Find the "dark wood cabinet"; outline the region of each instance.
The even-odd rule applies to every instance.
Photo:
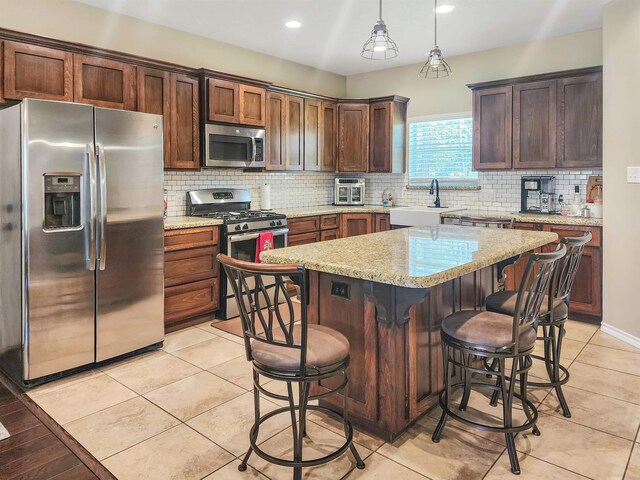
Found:
[[[131,110],[135,110],[136,104],[136,67],[130,64],[98,57],[78,54],[74,54],[74,102],[87,103],[100,107]]]
[[[208,96],[207,121],[214,122],[239,123],[239,83],[213,78],[208,78],[207,82]]]
[[[165,331],[170,332],[201,321],[197,318],[212,313],[219,307],[219,265],[216,259],[218,253],[219,227],[203,227],[189,229],[171,230],[165,232],[165,264],[164,268],[165,288]]]
[[[198,82],[197,78],[185,75],[172,73],[170,77],[170,116],[171,126],[169,167],[175,169],[185,169],[196,170],[200,168],[199,112]]]
[[[338,122],[337,103],[324,101],[320,104],[322,109],[321,116],[321,122],[320,165],[321,171],[335,171],[336,167],[338,151]]]
[[[369,155],[369,104],[345,103],[338,105],[339,121],[339,139],[338,144],[339,148],[338,157],[337,171],[341,173],[356,173],[368,171]]]
[[[390,214],[374,214],[374,232],[380,232],[387,231],[391,229],[390,220]]]
[[[322,123],[322,110],[321,101],[312,99],[304,99],[304,170],[313,171],[317,171],[321,170],[321,155],[322,145],[321,147],[322,135],[321,131]]]
[[[510,85],[473,91],[473,170],[508,169],[512,167],[512,88]]]
[[[575,76],[558,80],[558,89],[557,112],[559,122],[557,145],[558,151],[557,164],[558,168],[589,168],[602,166],[602,141],[603,131],[602,92],[603,86],[601,73],[595,73],[590,75]]]
[[[513,167],[517,169],[547,169],[556,167],[556,89],[557,83],[555,79],[547,81],[518,84],[513,87]]]
[[[297,234],[313,232],[317,231],[321,229],[321,221],[319,216],[306,216],[308,217],[303,217],[288,219],[289,236]]]
[[[285,164],[287,170],[303,170],[304,166],[304,98],[288,95],[286,101],[286,149],[285,156],[286,160]]]
[[[5,99],[18,100],[26,98],[34,98],[63,101],[73,101],[73,54],[65,51],[44,47],[9,41],[4,41],[3,46],[3,59],[4,67],[3,76],[2,95]]]
[[[250,85],[240,84],[238,89],[239,101],[239,123],[243,125],[260,126],[265,127],[266,95],[266,89]]]
[[[313,232],[309,233],[306,233],[290,235],[288,237],[288,246],[293,246],[302,245],[319,242],[320,240],[320,232]]]
[[[267,92],[266,117],[266,170],[284,170],[286,166],[286,95],[274,92]]]
[[[320,230],[336,229],[340,229],[340,215],[336,214],[330,215],[324,215],[320,217]]]
[[[375,102],[370,105],[369,154],[369,172],[386,173],[403,173],[404,169],[406,154],[407,118],[407,105],[408,99],[399,97],[394,100]]]
[[[341,236],[344,238],[366,234],[373,233],[373,221],[372,214],[360,214],[346,213],[341,215]]]
[[[326,241],[330,240],[339,239],[340,237],[340,230],[338,229],[330,229],[332,230],[328,230],[322,231],[320,233],[320,241]]]
[[[141,112],[154,114],[163,115],[164,153],[164,164],[165,168],[171,168],[171,100],[170,73],[166,71],[156,69],[141,67],[137,67],[137,110]]]

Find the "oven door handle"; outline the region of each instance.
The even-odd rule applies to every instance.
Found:
[[[228,236],[228,240],[229,244],[247,240],[255,239],[259,238],[259,233],[249,233],[245,234],[241,234],[233,235]],[[288,233],[288,227],[283,229],[273,230],[272,232],[274,236],[283,235]]]

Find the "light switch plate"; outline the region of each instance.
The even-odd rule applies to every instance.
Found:
[[[627,183],[636,183],[634,184],[640,183],[640,167],[636,166],[631,166],[627,167]]]

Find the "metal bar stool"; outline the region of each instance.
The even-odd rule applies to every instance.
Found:
[[[550,310],[544,306],[548,302],[543,302],[539,323],[541,335],[536,338],[544,342],[544,356],[532,355],[534,359],[544,361],[550,382],[536,382],[528,381],[530,386],[555,388],[564,416],[570,419],[571,413],[561,388],[569,381],[569,370],[561,364],[562,341],[565,335],[565,324],[568,319],[570,292],[575,279],[585,245],[592,239],[592,235],[589,231],[580,237],[566,237],[559,241],[567,247],[567,254],[562,260],[557,270],[556,277],[551,285],[550,295],[553,300],[552,305],[552,314],[548,314]],[[489,295],[486,299],[486,309],[490,311],[509,315],[513,314],[517,292],[513,291],[504,291]],[[497,401],[497,396],[491,399],[494,406]]]
[[[480,226],[490,228],[502,228],[513,229],[514,225],[514,219],[505,217],[486,217],[464,216],[459,216],[457,224],[463,226]]]
[[[446,317],[442,322],[441,333],[443,349],[445,388],[438,399],[443,412],[432,437],[433,442],[439,442],[448,417],[452,418],[475,428],[493,432],[504,433],[512,472],[518,474],[520,470],[515,444],[515,434],[530,429],[539,434],[536,426],[538,415],[536,407],[527,397],[527,376],[532,364],[531,356],[536,340],[535,328],[543,301],[550,298],[546,294],[559,261],[566,254],[566,247],[560,244],[555,252],[532,254],[527,265],[516,299],[515,314],[509,315],[486,311],[460,311]],[[458,411],[466,410],[472,389],[487,389],[502,395],[503,409],[503,426],[483,424],[472,420],[453,410],[452,405],[452,392],[459,389],[463,392]],[[514,397],[520,400],[527,419],[521,425],[514,425],[512,411]],[[472,374],[484,376],[488,373],[498,376],[499,383],[472,382]],[[474,360],[494,358],[498,371],[487,370],[485,362],[478,362]],[[450,366],[461,371],[461,381],[452,376]],[[517,384],[520,388],[519,394],[515,391]]]
[[[363,469],[365,465],[357,451],[353,441],[353,428],[346,415],[346,401],[348,394],[348,379],[347,372],[350,360],[349,343],[346,337],[331,328],[307,324],[307,289],[305,268],[298,265],[276,265],[245,262],[220,254],[217,258],[223,266],[230,282],[239,308],[247,359],[252,362],[253,370],[255,422],[249,434],[250,446],[238,469],[244,471],[252,451],[270,463],[293,468],[293,480],[302,479],[302,468],[324,464],[337,458],[350,449],[356,461],[357,468]],[[303,439],[306,434],[306,415],[308,410],[320,411],[344,423],[345,443],[331,453],[313,460],[302,460]],[[261,424],[273,417],[284,413],[290,414],[293,439],[293,460],[275,457],[263,451],[257,444],[258,435]],[[322,406],[309,405],[309,401],[324,397],[341,391],[343,395],[343,413]],[[342,375],[342,382],[330,391],[315,395],[310,394],[311,383]],[[288,401],[288,405],[260,415],[260,394],[283,401]],[[287,396],[270,392],[260,384],[261,377],[286,382]],[[295,319],[294,306],[288,291],[292,283],[296,285],[302,307],[300,319]],[[293,384],[298,384],[298,396],[294,395]]]

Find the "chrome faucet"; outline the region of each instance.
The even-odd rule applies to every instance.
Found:
[[[441,204],[439,194],[439,183],[437,178],[433,178],[430,187],[429,194],[432,195],[434,194],[434,183],[435,181],[436,197],[436,198],[434,202],[434,207],[437,208],[441,208]]]

